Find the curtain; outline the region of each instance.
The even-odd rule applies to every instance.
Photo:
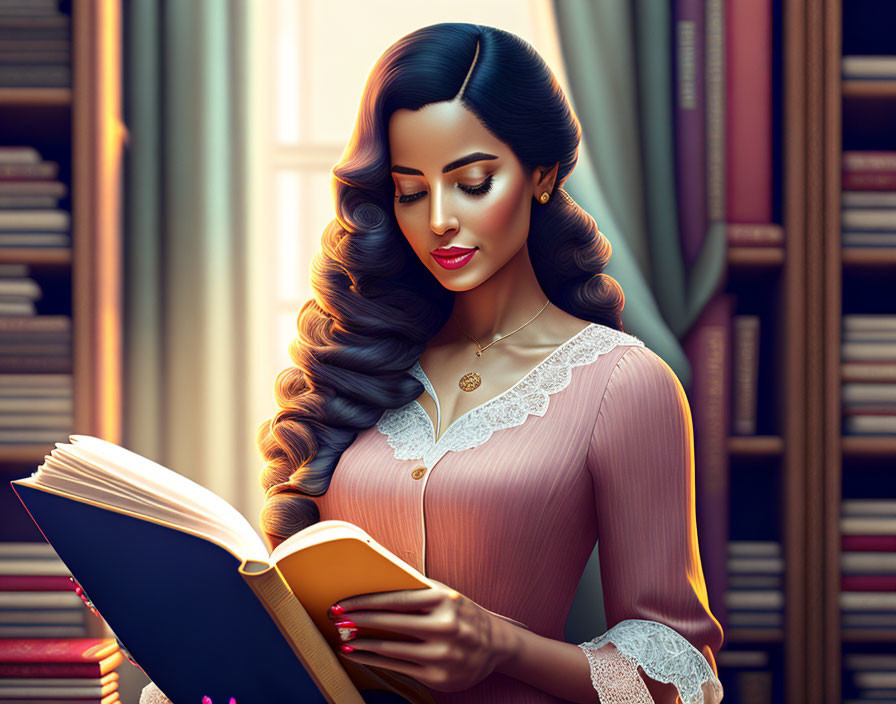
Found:
[[[627,298],[623,316],[626,330],[639,337],[673,369],[686,389],[690,386],[690,365],[680,343],[724,278],[726,247],[723,223],[713,223],[707,232],[703,248],[691,269],[685,267],[678,227],[675,183],[671,8],[671,3],[640,0],[630,3],[605,0],[553,0],[568,80],[571,101],[583,128],[583,152],[566,186],[572,197],[592,215],[613,246],[613,255],[605,271],[619,282]]]
[[[247,470],[258,459],[254,444],[255,418],[247,417],[248,263],[249,202],[247,169],[252,102],[247,96],[249,0],[180,1],[133,0],[125,4],[125,115],[131,138],[125,164],[124,241],[125,297],[124,445],[210,489],[239,509],[258,530],[250,509],[254,494],[262,495],[256,473]]]
[[[723,282],[726,264],[725,223],[711,222],[702,249],[691,267],[686,267],[679,234],[675,176],[675,148],[672,58],[672,2],[639,0],[630,3],[611,0],[553,0],[572,104],[583,130],[579,162],[565,185],[571,196],[594,217],[602,233],[610,240],[614,251],[605,271],[620,283],[627,299],[623,314],[625,330],[639,337],[671,367],[687,390],[691,385],[691,366],[680,343]],[[588,640],[606,631],[598,553],[596,546],[581,578],[566,625],[565,639],[576,644]]]

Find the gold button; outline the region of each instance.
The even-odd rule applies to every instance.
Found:
[[[419,479],[423,477],[426,471],[426,467],[416,467],[411,473],[412,479]]]

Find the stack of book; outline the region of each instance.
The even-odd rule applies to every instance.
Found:
[[[772,541],[730,541],[728,545],[728,587],[725,600],[727,609],[728,627],[732,629],[749,628],[782,628],[784,599],[783,581],[784,565],[780,543]]]
[[[73,417],[72,376],[68,374],[28,374],[0,373],[0,445],[51,444],[65,439],[72,430],[74,424]],[[0,356],[0,369],[8,362],[54,362],[58,357],[24,357]],[[4,320],[0,317],[0,331],[2,331]],[[70,357],[62,360],[70,364]]]
[[[841,505],[841,587],[840,602],[843,628],[896,628],[896,500],[866,499],[845,499]]]
[[[856,704],[868,702],[875,702],[879,704],[896,701],[896,654],[876,653],[850,653],[845,656],[844,662],[846,672],[844,692],[849,692],[843,704]]]
[[[896,247],[896,151],[844,151],[843,156],[841,226],[842,243],[843,247]]]
[[[0,224],[0,248],[70,247],[71,218],[67,210],[58,208],[59,201],[67,195],[66,185],[58,180],[59,166],[57,162],[44,161],[36,149],[26,146],[2,146],[0,150]]]
[[[848,434],[896,434],[896,315],[878,314],[863,315],[844,315],[841,351],[842,405],[844,417],[843,433]]]
[[[57,247],[70,245],[70,220],[66,211],[59,210],[60,203],[68,194],[68,186],[58,179],[59,167],[57,162],[43,160],[39,152],[31,146],[0,146],[0,224],[0,247]]]
[[[119,675],[115,670],[122,661],[123,657],[114,638],[97,639],[50,639],[34,640],[24,639],[0,640],[0,702],[32,702],[36,704],[56,702],[60,704],[113,704],[119,701]]]
[[[71,17],[60,11],[59,0],[1,0],[0,5],[0,87],[59,87],[66,88],[71,86]]]
[[[20,263],[0,263],[0,316],[35,316],[37,312],[34,302],[42,298],[42,291],[37,281],[29,276],[28,266]]]
[[[86,619],[89,615],[71,579],[69,571],[50,545],[43,543],[24,543],[0,542],[0,638],[78,638],[87,636]]]

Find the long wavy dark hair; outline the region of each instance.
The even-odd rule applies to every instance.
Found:
[[[297,319],[298,335],[288,349],[294,365],[276,377],[277,414],[258,428],[256,442],[266,464],[260,478],[267,495],[260,523],[271,548],[320,519],[316,504],[305,497],[325,494],[340,456],[360,432],[374,425],[386,409],[401,407],[422,395],[424,386],[408,372],[453,311],[454,293],[444,288],[416,256],[398,226],[394,213],[394,184],[391,178],[388,127],[390,116],[398,109],[417,110],[428,104],[459,99],[489,131],[510,147],[530,176],[536,167],[560,164],[550,202],[532,206],[528,250],[540,286],[555,305],[576,317],[620,330],[624,296],[616,281],[602,273],[612,249],[594,221],[561,187],[576,163],[581,128],[562,90],[546,63],[529,44],[515,35],[490,26],[461,23],[441,23],[418,29],[395,42],[375,64],[365,86],[351,140],[332,172],[336,217],[326,228],[311,268],[314,297],[303,305]]]

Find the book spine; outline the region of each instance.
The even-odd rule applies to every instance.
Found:
[[[728,222],[763,223],[772,221],[772,15],[771,0],[754,0],[750,2],[727,0],[725,7],[726,45],[726,112],[727,134],[726,202]]]
[[[726,236],[729,246],[784,246],[784,231],[781,225],[769,223],[727,223],[726,228]]]
[[[0,678],[28,677],[39,678],[97,678],[111,671],[124,660],[120,653],[110,666],[104,666],[98,663],[0,663]]]
[[[305,609],[283,580],[275,566],[259,572],[250,572],[245,569],[248,563],[244,563],[239,570],[241,575],[269,614],[314,682],[328,702],[335,704],[364,704],[364,700],[328,643],[315,625]]]
[[[704,0],[675,0],[674,5],[677,62],[676,110],[675,115],[676,181],[679,209],[679,223],[683,254],[686,266],[691,266],[696,260],[702,247],[707,228],[706,157],[705,18]]]
[[[758,360],[759,356],[759,334],[760,330],[759,317],[754,315],[742,315],[734,317],[734,363],[733,434],[738,435],[755,435],[757,431]]]

